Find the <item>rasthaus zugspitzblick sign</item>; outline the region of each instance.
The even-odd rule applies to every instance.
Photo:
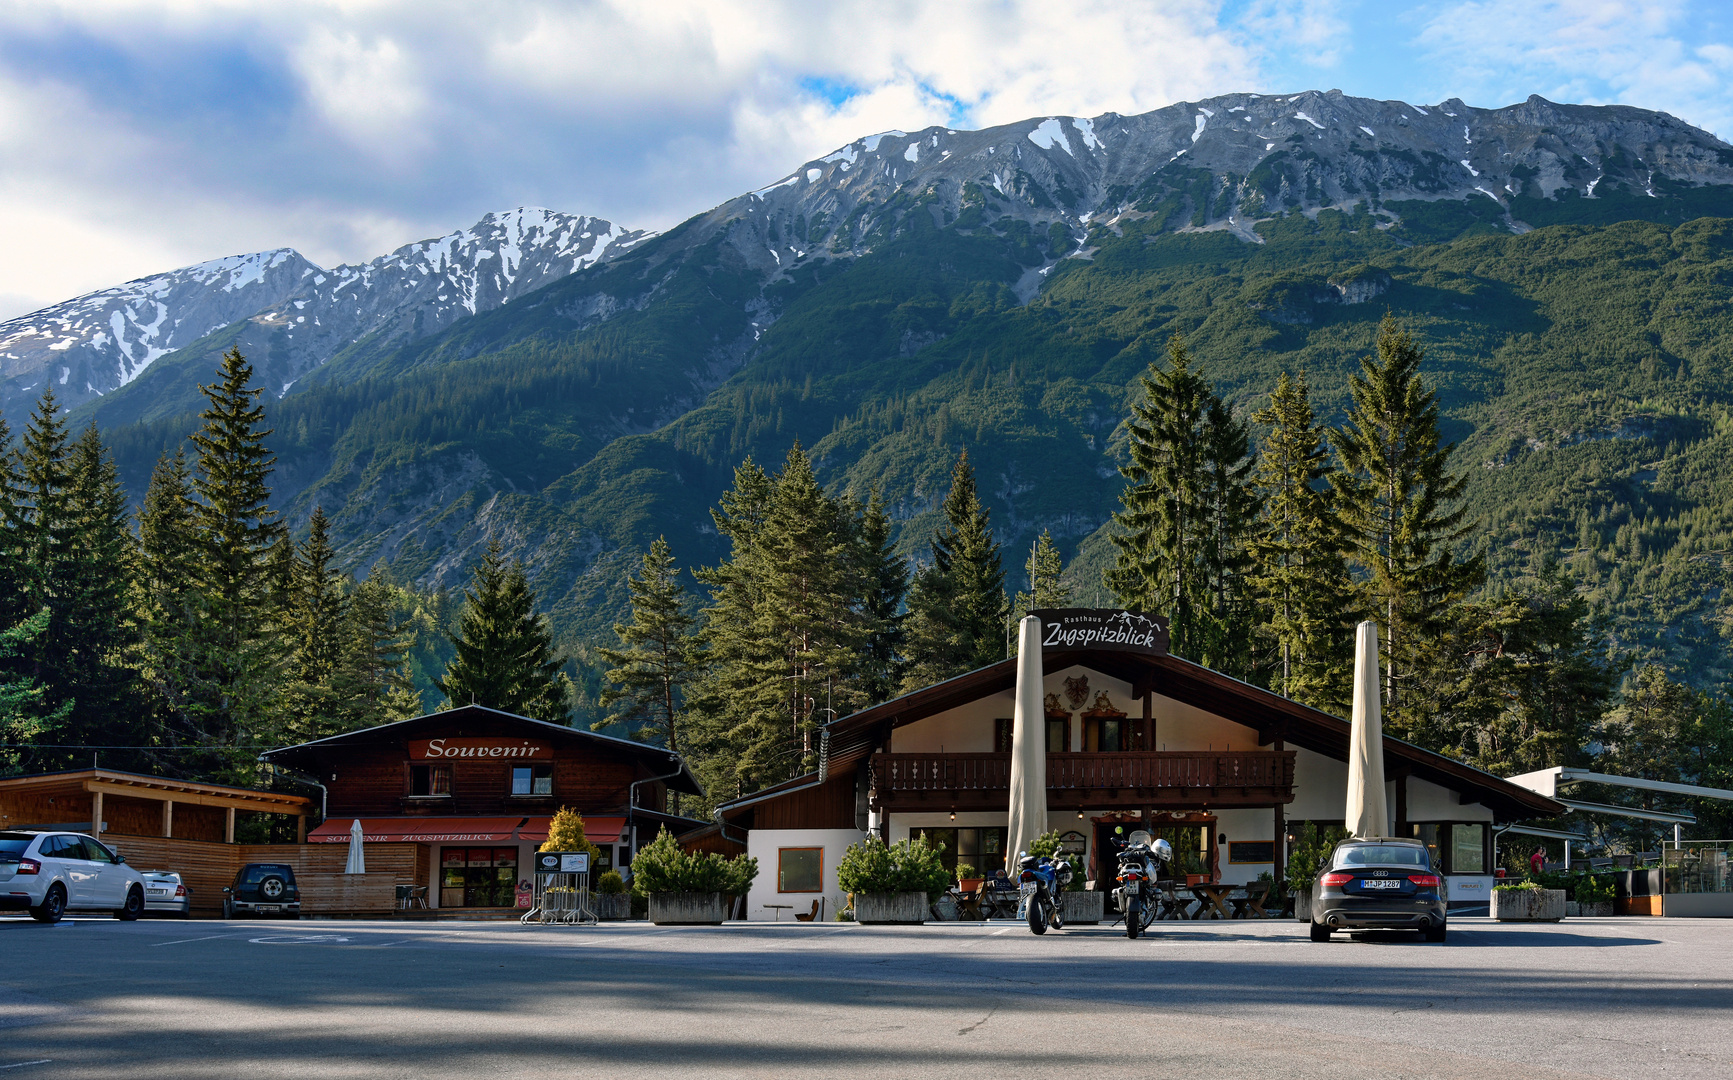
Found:
[[[1169,632],[1168,618],[1118,609],[1094,609],[1036,609],[1030,613],[1042,621],[1042,650],[1103,649],[1164,656],[1168,652]]]

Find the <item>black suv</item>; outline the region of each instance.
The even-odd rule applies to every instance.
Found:
[[[226,919],[244,915],[278,915],[293,919],[299,919],[300,905],[298,889],[293,870],[288,864],[245,864],[238,872],[232,885],[224,888],[223,912]]]
[[[1355,838],[1339,843],[1315,879],[1312,892],[1311,939],[1318,942],[1328,941],[1333,930],[1411,929],[1420,931],[1427,941],[1444,942],[1447,936],[1447,905],[1444,883],[1426,846],[1413,838]]]

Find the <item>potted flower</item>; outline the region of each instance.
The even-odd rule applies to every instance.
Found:
[[[971,864],[959,863],[956,871],[959,891],[970,893],[979,890],[984,881],[983,877],[979,875],[976,867]]]
[[[1561,889],[1547,889],[1539,881],[1529,881],[1495,886],[1492,893],[1491,914],[1497,921],[1536,921],[1557,922],[1565,918],[1565,891]]]
[[[592,901],[593,909],[599,920],[610,921],[625,920],[631,918],[631,901],[621,874],[615,870],[608,870],[598,877]]]
[[[1081,859],[1074,855],[1063,855],[1072,870],[1071,880],[1065,885],[1060,897],[1060,918],[1066,925],[1099,924],[1105,913],[1105,893],[1087,889]],[[1058,831],[1049,831],[1030,842],[1029,854],[1038,857],[1060,857],[1060,840]]]
[[[1611,878],[1588,875],[1579,879],[1573,888],[1580,917],[1611,917],[1613,913],[1614,890]]]
[[[850,847],[838,863],[839,888],[852,895],[855,920],[864,924],[918,924],[925,921],[929,906],[943,894],[952,878],[941,862],[942,846],[924,837],[915,841],[903,840],[888,848],[876,834],[868,834],[861,842]]]
[[[1311,890],[1318,872],[1332,853],[1337,843],[1348,836],[1344,829],[1331,827],[1320,832],[1311,822],[1307,822],[1296,839],[1287,856],[1285,875],[1288,890],[1295,902],[1295,918],[1300,921],[1311,922]]]
[[[666,829],[650,844],[639,851],[632,864],[634,892],[647,897],[650,921],[660,925],[698,924],[719,925],[726,917],[733,897],[745,896],[757,872],[757,859],[743,856],[730,859],[715,853],[686,852]]]

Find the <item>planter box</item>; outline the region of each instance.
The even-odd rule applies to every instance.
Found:
[[[1582,917],[1612,917],[1614,913],[1614,906],[1612,900],[1593,903],[1576,903],[1567,907],[1574,906],[1579,910],[1574,913],[1567,910],[1567,917],[1572,914],[1576,914]]]
[[[1312,915],[1312,899],[1309,892],[1298,892],[1291,894],[1294,901],[1295,916],[1296,920],[1310,923]]]
[[[728,900],[723,893],[658,893],[649,895],[649,919],[657,925],[720,925],[727,916]]]
[[[1492,894],[1491,914],[1497,921],[1542,921],[1555,922],[1566,918],[1565,890],[1527,889],[1495,889]]]
[[[599,920],[610,921],[631,919],[631,898],[629,893],[609,894],[596,893],[591,896],[592,908]]]
[[[856,894],[854,898],[854,909],[857,922],[864,924],[922,924],[928,917],[928,903],[925,892],[904,892],[900,893]]]
[[[1101,923],[1105,909],[1105,892],[1091,891],[1065,891],[1061,893],[1060,916],[1065,925],[1091,925]]]

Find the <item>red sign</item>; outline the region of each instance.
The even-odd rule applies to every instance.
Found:
[[[458,738],[437,738],[429,740],[414,740],[407,743],[412,760],[473,760],[477,759],[551,761],[553,756],[549,744],[520,739]]]

